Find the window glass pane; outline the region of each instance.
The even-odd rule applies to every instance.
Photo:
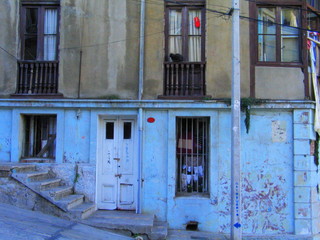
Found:
[[[106,125],[106,139],[114,139],[114,123],[112,122],[107,122]]]
[[[189,10],[189,23],[188,21],[189,29],[189,35],[201,35],[201,11],[199,10]]]
[[[284,62],[300,62],[300,61],[299,41],[297,37],[288,36],[284,36],[283,35],[282,40],[281,51],[282,49],[281,57],[281,61]]]
[[[25,34],[24,39],[25,37],[24,46],[24,59],[27,60],[36,60],[37,56],[37,47],[38,42],[37,38],[38,28],[38,9],[36,8],[26,8],[26,17]]]
[[[276,34],[276,25],[274,24],[276,21],[276,9],[274,8],[259,8],[258,13],[258,34]]]
[[[182,40],[181,36],[170,36],[169,39],[169,54],[171,53],[178,54],[176,53],[182,54]]]
[[[57,36],[56,38],[57,30],[57,24],[58,14],[57,9],[45,9],[45,13],[44,32],[44,60],[46,60],[51,61],[56,59],[56,42]]]
[[[287,34],[298,35],[299,33],[299,29],[296,28],[300,27],[300,22],[299,11],[295,9],[288,9],[284,8],[281,10],[281,14],[282,34]]]
[[[307,12],[307,26],[311,29],[309,30],[316,31],[317,29],[318,15],[314,14],[316,13],[311,12]]]
[[[169,53],[168,51],[169,54],[173,53],[174,54],[178,54],[176,53],[182,54],[182,44],[181,29],[182,25],[181,24],[182,18],[182,14],[181,9],[177,10],[169,10]]]
[[[131,139],[132,125],[132,123],[130,122],[124,122],[123,137],[125,139]]]
[[[192,62],[200,62],[201,60],[201,37],[197,36],[193,36],[189,37],[189,61]]]
[[[26,60],[36,60],[37,56],[37,36],[31,35],[25,35],[25,41],[24,58]]]
[[[38,9],[34,8],[26,8],[26,26],[25,33],[33,34],[37,34],[38,28]]]
[[[275,35],[270,35],[272,36],[266,35],[262,35],[258,36],[258,57],[259,61],[276,61],[276,39]]]
[[[181,17],[182,15],[181,10],[170,10],[169,13],[169,35],[181,35]]]

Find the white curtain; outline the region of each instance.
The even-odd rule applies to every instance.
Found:
[[[189,44],[189,61],[192,62],[197,62],[201,61],[201,25],[200,27],[196,27],[194,21],[195,18],[198,17],[200,21],[200,24],[202,24],[201,17],[201,11],[199,10],[189,10]]]
[[[169,15],[169,54],[172,53],[176,54],[177,53],[182,54],[182,46],[181,29],[181,25],[182,15],[181,10],[170,10]]]
[[[57,9],[46,9],[45,12],[44,33],[44,60],[49,61],[51,61],[56,60],[56,56],[57,38],[57,29],[58,13]]]

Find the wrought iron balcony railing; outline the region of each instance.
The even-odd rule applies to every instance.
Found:
[[[58,93],[58,61],[18,61],[18,80],[17,85],[16,94],[20,95],[53,95]]]
[[[205,96],[206,89],[205,86],[205,62],[164,62],[164,91],[163,96],[166,97],[200,97]]]

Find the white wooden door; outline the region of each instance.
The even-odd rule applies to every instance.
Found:
[[[136,206],[136,189],[137,185],[136,172],[136,163],[135,138],[135,121],[131,119],[116,118],[116,119],[103,120],[103,125],[101,147],[101,156],[100,163],[98,166],[98,175],[97,204],[99,209],[107,209],[111,210],[115,209],[130,210],[134,210]]]

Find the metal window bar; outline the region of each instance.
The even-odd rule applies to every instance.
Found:
[[[177,145],[176,155],[177,163],[177,193],[185,193],[189,194],[196,193],[208,193],[208,151],[209,149],[207,145],[209,141],[208,137],[209,121],[209,117],[177,117],[177,129],[176,133]]]

